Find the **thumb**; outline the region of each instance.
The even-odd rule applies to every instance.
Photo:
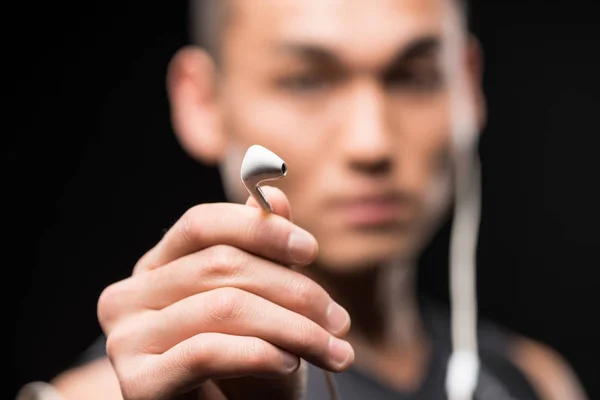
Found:
[[[267,199],[271,205],[273,210],[273,213],[283,217],[291,221],[291,207],[288,199],[286,195],[279,189],[275,187],[269,186],[261,186],[261,189]],[[248,199],[245,204],[247,205],[258,208],[260,207],[256,201],[251,195]]]

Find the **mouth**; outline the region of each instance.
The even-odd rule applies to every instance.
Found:
[[[416,215],[416,201],[413,196],[403,193],[394,192],[374,195],[365,195],[347,198],[334,202],[331,207],[330,211],[335,218],[340,220],[344,226],[351,228],[363,228],[367,229],[380,228],[406,228],[414,219]]]

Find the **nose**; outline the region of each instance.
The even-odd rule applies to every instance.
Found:
[[[343,131],[340,137],[345,158],[352,169],[363,174],[378,175],[387,173],[391,170],[393,149],[392,139],[386,119],[385,100],[385,93],[376,83],[368,82],[360,82],[353,87],[347,111],[347,117],[343,125]]]

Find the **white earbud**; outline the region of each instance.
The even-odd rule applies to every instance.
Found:
[[[252,145],[247,151],[242,162],[241,169],[241,179],[247,190],[265,212],[272,212],[272,207],[261,190],[259,184],[265,181],[274,180],[284,177],[287,173],[287,167],[284,161],[278,156],[269,150],[259,145]],[[340,396],[337,389],[335,380],[329,371],[323,370],[325,377],[331,400],[340,400]]]
[[[257,202],[262,209],[267,212],[272,212],[272,208],[259,186],[263,181],[275,180],[285,176],[287,172],[287,167],[284,161],[278,156],[269,150],[259,145],[252,145],[247,151],[242,162],[241,169],[241,179],[244,185],[250,194]]]

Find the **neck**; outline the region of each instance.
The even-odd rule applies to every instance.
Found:
[[[352,327],[348,337],[369,343],[375,347],[396,347],[413,344],[415,337],[421,337],[422,332],[416,293],[415,270],[414,265],[407,263],[397,263],[393,265],[376,267],[363,271],[349,273],[337,273],[314,268],[310,270],[309,275],[323,286],[337,302],[343,306],[350,313],[352,320]]]
[[[351,314],[352,326],[346,338],[354,347],[356,354],[355,366],[385,381],[389,384],[401,389],[414,388],[419,382],[429,355],[429,345],[420,317],[416,292],[416,271],[413,263],[397,263],[393,265],[378,267],[356,273],[344,274],[324,271],[310,268],[310,276],[318,282],[329,292],[333,299],[343,306]]]

